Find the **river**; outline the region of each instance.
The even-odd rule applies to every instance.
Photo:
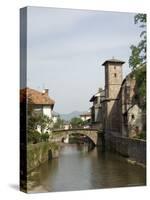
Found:
[[[47,162],[36,169],[28,177],[28,188],[29,192],[43,192],[66,191],[81,190],[90,189],[107,188],[129,186],[137,186],[146,184],[146,169],[140,166],[130,164],[123,157],[113,153],[108,152],[102,153],[100,149],[96,148],[88,152],[86,145],[67,144],[62,147],[60,157]]]

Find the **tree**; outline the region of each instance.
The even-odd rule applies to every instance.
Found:
[[[81,118],[75,117],[73,119],[72,117],[70,124],[71,122],[72,128],[81,128],[79,127],[83,126],[83,122]]]
[[[32,112],[28,112],[28,116],[27,131],[27,136],[28,142],[35,143],[43,141],[47,141],[49,137],[50,132],[52,129],[52,121],[48,116],[34,112],[33,110]]]
[[[64,120],[59,117],[58,118],[56,122],[55,124],[54,122],[53,129],[61,129],[62,128],[64,124]]]
[[[36,114],[36,118],[37,122],[36,120],[36,125],[38,128],[40,133],[43,134],[47,132],[50,132],[52,129],[53,123],[52,118],[51,120],[48,116],[41,114]]]
[[[139,103],[143,110],[145,110],[146,104],[146,53],[147,49],[146,42],[147,37],[146,34],[146,14],[136,14],[134,18],[135,24],[140,24],[140,28],[142,28],[142,30],[140,36],[140,40],[138,44],[137,45],[133,45],[129,48],[131,48],[131,55],[129,59],[129,65],[131,68],[135,77],[136,81],[136,88],[137,88],[136,92],[138,97]]]

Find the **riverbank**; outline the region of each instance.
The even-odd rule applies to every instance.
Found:
[[[59,156],[59,152],[60,148],[58,144],[53,142],[40,142],[42,143],[32,144],[28,144],[27,147],[27,173],[31,172],[34,169],[40,166],[40,165],[53,158],[57,158]]]
[[[92,151],[88,151],[88,147],[86,145],[66,144],[62,144],[61,148],[60,155],[57,159],[53,159],[49,161],[44,163],[34,170],[28,179],[28,193],[46,192],[67,191],[83,190],[90,189],[111,188],[115,187],[142,186],[146,185],[146,169],[140,166],[131,164],[126,161],[124,157],[116,153],[107,152],[102,152],[101,148],[95,147]]]
[[[119,154],[127,158],[127,159],[131,164],[136,163],[136,164],[146,166],[146,141],[144,140],[132,138],[118,136],[116,133],[107,133],[105,138],[106,144],[105,143],[106,149],[107,149],[111,152],[114,152]]]

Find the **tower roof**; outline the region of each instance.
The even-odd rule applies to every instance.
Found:
[[[104,66],[108,63],[113,63],[124,64],[125,62],[117,59],[111,58],[113,59],[109,59],[105,61],[102,65]]]

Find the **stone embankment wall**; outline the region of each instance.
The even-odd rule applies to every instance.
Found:
[[[106,137],[106,146],[108,146],[111,151],[116,152],[124,156],[129,158],[129,159],[138,162],[136,163],[141,163],[145,165],[146,165],[146,141],[144,140],[135,139],[126,137],[122,137],[111,134],[111,135],[108,136],[110,137]]]
[[[35,168],[39,166],[50,159],[55,158],[59,156],[59,147],[56,143],[44,142],[40,142],[42,143],[33,144],[29,144],[27,147],[27,172],[29,172],[33,170]]]

